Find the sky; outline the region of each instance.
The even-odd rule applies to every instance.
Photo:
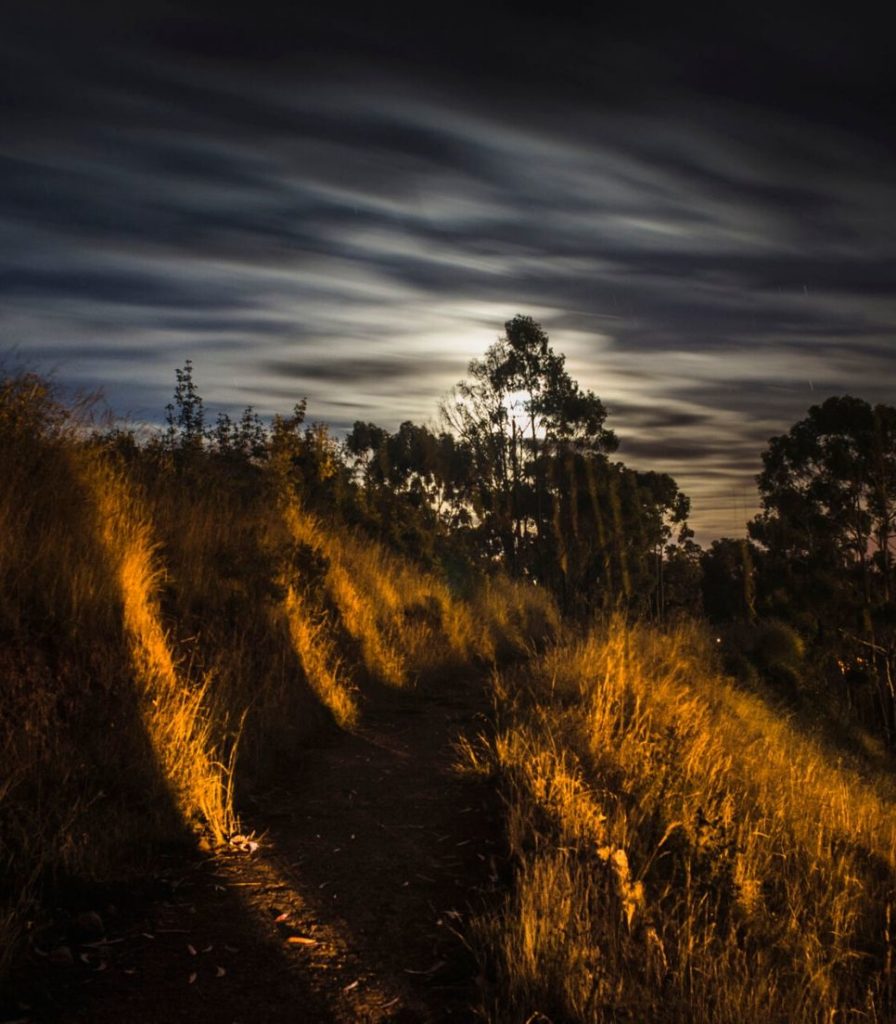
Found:
[[[434,423],[441,400],[518,312],[539,320],[580,384],[601,396],[627,465],[671,473],[690,498],[698,541],[742,533],[758,502],[755,481],[765,444],[829,395],[850,393],[872,402],[896,403],[896,151],[892,98],[896,93],[890,27],[853,9],[833,21],[814,8],[718,6],[713,20],[675,8],[648,21],[633,4],[608,17],[597,4],[444,6],[359,15],[348,7],[246,4],[234,15],[221,5],[32,3],[6,9],[0,49],[0,359],[49,373],[67,389],[101,390],[112,410],[137,422],[160,420],[174,389],[174,369],[189,359],[209,410],[285,412],[307,395],[310,416],[342,432],[359,418],[393,429],[404,419]]]

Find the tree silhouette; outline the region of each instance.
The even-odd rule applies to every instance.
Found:
[[[819,649],[827,652],[853,680],[864,675],[877,689],[885,729],[891,741],[896,737],[896,610],[894,606],[894,555],[896,515],[896,408],[880,405],[873,408],[860,398],[830,397],[782,436],[772,438],[763,457],[763,471],[758,479],[763,511],[749,526],[751,536],[765,548],[763,586],[767,610],[795,622]]]
[[[505,324],[505,333],[486,352],[483,358],[471,361],[468,378],[457,385],[449,401],[443,404],[443,418],[470,452],[477,487],[472,499],[482,526],[512,569],[540,574],[539,559],[554,516],[549,493],[549,465],[570,450],[602,457],[616,448],[616,435],[603,427],[607,411],[594,393],[582,390],[565,369],[565,356],[555,353],[544,330],[531,317],[518,315]]]

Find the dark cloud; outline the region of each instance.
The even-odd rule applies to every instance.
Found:
[[[892,177],[891,58],[885,25],[864,29],[860,20],[723,6],[710,18],[677,8],[643,25],[628,8],[609,14],[590,4],[547,14],[515,5],[359,17],[331,4],[310,14],[303,5],[254,5],[251,13],[185,13],[172,5],[135,2],[117,10],[33,1],[6,12],[0,51],[6,112],[0,149],[0,314],[4,343],[79,385],[102,384],[113,407],[157,417],[170,397],[172,368],[192,356],[209,405],[254,405],[268,413],[307,390],[316,416],[342,428],[360,416],[390,425],[435,415],[438,400],[518,311],[540,318],[581,382],[602,396],[632,464],[670,471],[691,495],[700,537],[736,530],[755,503],[753,480],[764,444],[832,392],[891,402],[896,324],[896,186]]]
[[[450,379],[450,374],[458,371],[457,359],[429,360],[422,356],[400,356],[396,357],[358,358],[324,358],[317,364],[307,362],[295,363],[285,360],[272,360],[261,364],[260,370],[277,378],[301,381],[322,382],[339,385],[356,385],[358,381],[399,382],[404,386],[418,381],[428,373]]]
[[[693,428],[712,422],[712,414],[708,411],[699,411],[695,409],[671,409],[660,406],[648,406],[616,401],[609,411],[613,418],[625,423],[629,429],[636,428],[640,431],[663,431],[673,428]]]

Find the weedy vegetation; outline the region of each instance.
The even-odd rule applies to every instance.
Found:
[[[713,646],[700,627],[685,625],[662,631],[616,617],[577,639],[558,644],[529,663],[497,672],[494,681],[500,726],[493,740],[467,746],[461,767],[491,777],[505,795],[513,883],[504,903],[477,922],[474,943],[489,976],[488,1019],[561,1021],[744,1022],[889,1021],[896,1012],[893,969],[893,904],[896,879],[896,788],[891,775],[871,777],[864,762],[844,757],[798,728],[780,706],[720,675]]]
[[[0,696],[0,953],[7,968],[41,891],[72,880],[109,880],[141,873],[160,844],[196,840],[217,844],[238,830],[236,805],[241,791],[270,779],[319,731],[357,724],[365,683],[412,687],[420,675],[472,669],[522,650],[558,624],[550,598],[499,576],[489,579],[468,602],[457,598],[440,576],[413,566],[352,528],[308,510],[276,461],[233,460],[183,444],[137,446],[128,434],[90,432],[82,415],[60,403],[47,382],[31,374],[5,379],[0,390],[0,473],[5,483],[0,492],[0,626],[3,685]]]
[[[537,323],[517,316],[445,404],[442,432],[404,422],[395,434],[361,422],[339,443],[320,424],[305,424],[305,402],[266,425],[251,410],[208,426],[189,362],[180,371],[165,430],[147,434],[92,426],[88,409],[64,404],[47,381],[29,372],[0,379],[0,974],[8,970],[45,895],[73,880],[102,882],[141,875],[165,844],[219,844],[238,831],[241,800],[280,776],[319,732],[357,729],[373,687],[452,682],[462,672],[491,680],[495,710],[491,731],[459,742],[458,769],[491,781],[503,797],[507,885],[465,935],[481,969],[481,1017],[496,1024],[648,1022],[661,1024],[881,1024],[895,1020],[896,790],[891,762],[896,733],[896,529],[896,409],[831,398],[769,447],[759,481],[764,508],[745,539],[722,539],[702,553],[687,528],[688,501],[671,478],[609,461],[617,443],[600,400],[573,381]]]

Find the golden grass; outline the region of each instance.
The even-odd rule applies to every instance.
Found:
[[[892,917],[896,888],[896,793],[890,778],[834,752],[774,707],[715,673],[713,652],[694,627],[664,633],[615,621],[583,637],[570,634],[544,590],[495,576],[463,601],[438,576],[406,563],[358,532],[327,524],[302,506],[280,475],[249,466],[235,474],[202,457],[181,466],[141,451],[127,463],[81,438],[44,383],[30,376],[0,382],[0,670],[0,974],[7,966],[41,884],[68,877],[103,878],[136,869],[154,843],[198,832],[219,841],[235,829],[238,791],[271,777],[322,726],[354,728],[363,715],[365,685],[372,681],[400,687],[492,667],[498,720],[495,736],[464,749],[468,770],[493,775],[504,794],[515,881],[502,906],[479,920],[473,937],[488,984],[483,1008],[492,1021],[857,1023],[895,1020]]]
[[[488,753],[477,751],[474,769],[495,771],[508,797],[508,836],[517,871],[513,890],[501,910],[478,922],[477,941],[492,977],[490,1020],[519,1021],[540,1013],[555,1021],[761,1022],[882,1021],[894,1019],[890,916],[896,882],[896,793],[890,779],[873,781],[796,728],[780,712],[712,672],[712,652],[697,630],[682,628],[669,634],[616,621],[579,642],[556,646],[530,665],[500,674],[496,684],[505,719]]]
[[[121,473],[99,458],[82,457],[81,472],[95,505],[100,538],[119,591],[124,630],[140,700],[141,718],[179,815],[187,822],[206,828],[217,843],[237,830],[230,779],[237,744],[226,749],[218,737],[208,709],[211,676],[196,680],[178,673],[160,617],[157,588],[164,575],[158,564],[152,530],[142,503]]]
[[[310,735],[322,728],[354,728],[363,710],[363,686],[372,680],[391,685],[413,685],[423,677],[443,678],[540,645],[558,624],[548,597],[496,580],[472,603],[458,599],[435,574],[422,573],[362,535],[322,522],[302,507],[281,468],[225,465],[199,453],[180,461],[147,449],[123,458],[86,436],[43,381],[28,375],[0,381],[0,656],[0,760],[0,976],[8,964],[41,886],[71,877],[101,879],[139,871],[156,843],[197,836],[217,843],[237,829],[235,804],[241,791],[262,784],[299,754]]]
[[[293,586],[289,585],[286,590],[284,609],[293,646],[309,684],[322,703],[332,712],[337,723],[342,727],[349,728],[355,725],[358,719],[358,706],[351,688],[341,676],[339,658],[334,638],[329,635],[326,618],[316,618],[308,607],[308,603]]]
[[[292,542],[308,552],[321,571],[319,602],[357,646],[362,668],[380,681],[393,686],[412,685],[423,676],[459,670],[473,662],[490,663],[511,656],[519,656],[556,635],[559,629],[559,615],[552,599],[544,592],[500,577],[486,581],[471,602],[458,599],[440,578],[411,565],[362,535],[346,529],[323,528],[318,519],[293,501],[284,505],[282,513]]]

